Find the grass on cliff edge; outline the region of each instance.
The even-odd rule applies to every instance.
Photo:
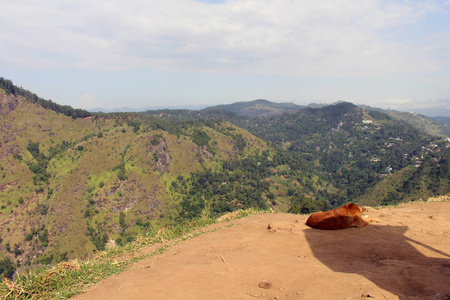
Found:
[[[264,212],[253,209],[247,209],[226,214],[217,219],[202,219],[192,220],[183,224],[167,227],[154,232],[149,232],[139,236],[131,243],[105,251],[95,253],[92,258],[84,261],[74,260],[59,263],[55,266],[37,274],[32,274],[26,277],[18,278],[14,281],[4,278],[0,284],[0,300],[19,299],[67,299],[79,293],[86,288],[108,277],[123,271],[132,264],[143,259],[162,253],[172,246],[182,241],[211,231],[199,230],[208,225],[222,222]],[[154,245],[153,251],[144,254],[140,253],[143,248]]]

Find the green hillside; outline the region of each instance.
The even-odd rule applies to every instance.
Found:
[[[171,188],[176,179],[204,170],[220,170],[222,163],[231,159],[244,159],[268,150],[267,145],[261,140],[227,122],[205,124],[200,122],[174,126],[164,121],[140,115],[120,114],[75,118],[47,109],[22,97],[17,97],[0,89],[1,116],[0,155],[1,162],[0,181],[1,204],[0,208],[1,238],[0,250],[2,254],[18,264],[47,263],[77,257],[83,257],[95,250],[101,250],[110,243],[125,243],[133,240],[136,234],[178,222],[184,217],[180,204],[182,200]]]
[[[286,150],[287,156],[294,160],[313,163],[313,172],[323,184],[313,195],[312,199],[325,201],[334,206],[351,201],[365,203],[387,204],[391,202],[412,201],[438,194],[446,194],[450,190],[448,158],[450,153],[448,140],[426,134],[415,126],[399,120],[379,111],[368,111],[361,109],[350,103],[341,103],[321,108],[306,108],[294,113],[249,120],[240,124],[249,131],[276,146]],[[410,176],[403,179],[393,194],[381,199],[376,194],[370,195],[372,189],[387,178],[406,171]]]
[[[381,109],[363,105],[358,106],[363,109],[368,111],[381,112],[388,115],[394,119],[408,123],[417,129],[429,135],[446,138],[450,136],[450,128],[448,120],[448,117],[429,117],[415,113],[411,113],[388,109],[388,110]]]
[[[450,189],[449,143],[444,139],[427,134],[407,122],[378,111],[362,109],[345,102],[323,107],[293,108],[289,113],[245,114],[241,112],[254,104],[266,105],[266,101],[252,102],[250,106],[241,105],[238,112],[221,109],[199,111],[165,110],[139,113],[90,114],[45,100],[5,80],[1,81],[0,93],[0,273],[9,276],[14,268],[26,265],[48,264],[73,258],[84,258],[99,250],[131,242],[141,234],[199,219],[210,220],[230,211],[252,208],[305,213],[332,208],[351,201],[363,204],[382,205],[422,199],[431,196],[447,194]]]
[[[275,170],[267,180],[271,183],[271,190],[279,207],[307,213],[330,205],[336,206],[349,201],[353,201],[361,203],[386,204],[390,202],[409,201],[442,193],[448,193],[449,185],[446,169],[449,143],[443,138],[442,129],[428,119],[406,113],[389,114],[382,110],[359,108],[350,103],[341,102],[330,106],[307,107],[288,114],[280,114],[257,118],[239,115],[229,110],[179,111],[146,112],[152,115],[176,122],[191,120],[226,120],[235,124],[262,138],[277,149]],[[400,175],[401,181],[394,192],[381,197],[371,190],[385,186],[383,183],[401,174],[410,174],[409,178]],[[418,181],[427,181],[430,172],[438,172],[439,188]],[[413,184],[417,186],[420,192],[402,188]],[[235,107],[243,107],[243,103],[237,103]],[[420,168],[428,163],[430,168]]]
[[[450,125],[443,122],[437,119],[432,118],[413,113],[409,113],[389,110],[391,111],[386,112],[392,117],[399,120],[404,121],[412,125],[416,128],[422,131],[427,134],[434,136],[443,137],[445,138],[450,137]]]

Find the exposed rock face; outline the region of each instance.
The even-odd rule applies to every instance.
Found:
[[[166,141],[163,137],[153,136],[149,136],[146,145],[148,154],[153,156],[154,160],[152,164],[156,168],[158,172],[162,173],[170,171],[169,167],[172,161],[168,147]]]
[[[198,160],[209,159],[212,157],[212,153],[207,150],[209,149],[205,146],[199,146],[193,151],[196,151]]]
[[[0,115],[6,115],[17,108],[19,105],[21,101],[16,97],[12,95],[8,95],[2,90],[0,90]]]
[[[19,182],[18,178],[17,180],[15,180],[11,182],[9,182],[5,184],[0,185],[0,192],[2,192],[9,188],[9,187],[16,186]]]
[[[157,217],[162,206],[162,199],[163,189],[158,184],[144,185],[132,175],[126,183],[118,181],[114,182],[111,186],[107,186],[101,191],[93,199],[95,203],[94,207],[98,210],[108,209],[112,213],[116,213],[120,211],[127,211],[135,208],[140,203],[145,203],[145,208],[139,209],[140,214],[148,216],[149,219],[153,219]]]

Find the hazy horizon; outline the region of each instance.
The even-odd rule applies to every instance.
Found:
[[[107,109],[100,107],[91,108],[86,110],[92,112],[103,112],[107,113],[112,112],[141,112],[149,110],[172,110],[182,109],[191,110],[201,110],[210,107],[223,105],[227,105],[236,103],[249,102],[260,100],[267,100],[265,99],[254,99],[256,100],[242,101],[234,102],[234,103],[222,104],[207,105],[203,104],[193,105],[185,104],[187,105],[163,106],[159,106],[136,108],[126,106]],[[397,110],[403,112],[416,113],[430,117],[450,117],[450,115],[443,114],[439,114],[440,111],[428,112]],[[339,101],[332,103],[311,103],[302,105],[300,106],[306,107],[310,106],[315,107],[318,105],[326,106],[335,104]],[[369,108],[379,109],[379,107],[367,105]],[[269,101],[275,103],[288,103],[290,104],[294,102],[277,102]],[[362,104],[354,104],[364,108],[366,105]],[[390,108],[385,109],[389,110]]]
[[[148,107],[176,107],[186,105],[203,105],[208,106],[260,99],[267,99],[273,102],[291,102],[302,106],[311,103],[332,103],[340,100],[382,108],[426,114],[450,116],[450,1],[400,0],[395,2],[382,0],[361,1],[335,0],[312,1],[268,0],[221,0],[127,1],[90,2],[76,0],[36,2],[17,0],[3,3],[0,13],[0,52],[0,75],[46,99],[65,105],[83,109],[129,107],[140,109]]]

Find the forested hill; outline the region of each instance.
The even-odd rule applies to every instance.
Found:
[[[0,95],[0,273],[10,276],[14,266],[52,263],[72,258],[86,257],[91,252],[127,243],[143,233],[152,234],[159,228],[197,219],[209,220],[226,212],[249,207],[304,213],[327,209],[352,201],[363,204],[379,205],[418,200],[429,196],[447,194],[450,189],[449,144],[446,140],[428,135],[407,123],[396,119],[382,112],[364,110],[350,103],[340,103],[330,106],[314,108],[309,107],[265,117],[251,117],[224,110],[188,111],[182,110],[133,113],[96,114],[83,117],[82,112],[43,100],[3,79]]]
[[[449,173],[448,165],[449,143],[444,140],[427,135],[405,122],[397,120],[382,112],[361,109],[350,103],[340,103],[335,105],[317,109],[307,108],[292,114],[286,114],[240,122],[241,126],[258,136],[284,150],[291,156],[300,160],[312,162],[319,177],[327,183],[326,188],[321,188],[315,196],[334,205],[350,201],[364,201],[371,204],[379,204],[412,200],[435,193],[448,193],[450,187],[448,179]],[[385,179],[395,177],[396,185],[388,186],[384,185],[384,191],[371,198],[366,195],[379,184],[382,184]],[[419,183],[417,178],[426,179],[427,183]],[[410,188],[415,185],[416,190]]]
[[[282,171],[283,176],[301,184],[296,187],[286,190],[288,201],[298,202],[290,208],[305,212],[317,209],[328,203],[335,206],[348,201],[358,201],[375,205],[418,199],[440,193],[448,193],[449,187],[447,166],[448,144],[442,137],[433,137],[422,130],[428,123],[415,122],[423,117],[395,112],[392,116],[380,110],[360,108],[350,103],[342,102],[333,105],[315,108],[307,107],[288,114],[280,114],[264,117],[250,117],[224,110],[184,111],[168,111],[146,112],[174,121],[201,119],[206,120],[227,120],[247,130],[273,145],[285,159],[286,169]]]
[[[267,100],[260,99],[252,101],[244,102],[238,102],[230,104],[224,105],[220,105],[209,107],[202,110],[205,112],[211,112],[215,111],[218,112],[222,111],[226,112],[227,111],[235,113],[242,116],[253,117],[262,117],[267,116],[278,115],[284,113],[288,113],[297,111],[303,107],[292,103],[279,103],[271,102]]]
[[[269,167],[276,163],[276,151],[268,147],[264,141],[227,122],[194,122],[175,124],[150,116],[122,113],[99,115],[82,118],[74,118],[44,107],[38,102],[34,103],[22,96],[0,89],[0,272],[9,276],[14,266],[54,263],[65,259],[85,257],[91,252],[131,241],[140,233],[153,232],[162,227],[182,223],[187,219],[212,217],[224,212],[241,208],[258,207],[266,210],[270,205],[270,183],[263,181]],[[217,193],[202,189],[205,177],[220,180]],[[262,171],[251,174],[251,168],[246,166],[256,167]],[[274,157],[269,163],[266,157]],[[225,193],[229,200],[222,197]],[[257,165],[257,160],[264,163]],[[232,161],[238,165],[231,166]]]
[[[427,134],[434,136],[444,137],[445,138],[450,137],[450,127],[449,120],[450,122],[450,117],[446,117],[438,118],[428,117],[421,115],[413,113],[402,112],[398,111],[389,110],[384,112],[393,118],[399,120],[404,121],[412,125],[416,128],[422,131]]]
[[[232,104],[212,106],[201,110],[171,110],[167,109],[159,110],[150,110],[143,112],[143,114],[161,117],[172,122],[182,122],[200,120],[226,120],[238,124],[246,124],[250,120],[254,118],[261,118],[280,115],[286,113],[293,113],[305,110],[307,114],[312,109],[318,109],[335,106],[345,102],[339,102],[332,105],[320,104],[310,104],[306,106],[300,106],[290,103],[276,103],[265,100],[255,100],[247,102],[237,102]],[[410,113],[393,110],[386,110],[363,105],[358,105],[361,110],[375,113],[379,112],[387,115],[396,120],[405,122],[410,124],[417,129],[429,135],[440,137],[450,137],[449,117],[429,117],[414,113]]]

